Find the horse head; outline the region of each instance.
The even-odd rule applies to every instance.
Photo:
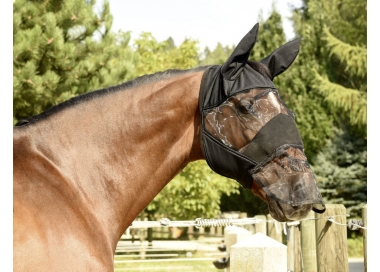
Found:
[[[216,172],[222,175],[236,180],[244,187],[250,190],[268,203],[269,211],[273,218],[282,222],[302,219],[312,210],[321,213],[325,211],[325,207],[318,189],[315,177],[304,153],[303,143],[295,123],[295,116],[282,100],[278,91],[273,82],[273,78],[285,71],[293,62],[298,54],[300,43],[299,38],[291,41],[280,47],[259,62],[250,61],[248,58],[256,42],[259,26],[257,23],[248,34],[242,39],[226,62],[220,66],[212,66],[206,70],[202,78],[199,103],[201,113],[202,141],[202,149],[208,165]]]

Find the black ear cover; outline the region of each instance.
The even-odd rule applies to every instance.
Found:
[[[293,63],[299,52],[300,46],[300,39],[298,38],[285,44],[274,51],[268,56],[261,60],[260,62],[268,67],[272,75],[272,79],[288,69],[289,66]]]
[[[258,34],[259,24],[260,23],[256,23],[252,29],[246,34],[236,47],[234,51],[223,65],[221,70],[224,80],[235,80],[244,68],[248,60],[250,53],[254,46],[256,42]]]

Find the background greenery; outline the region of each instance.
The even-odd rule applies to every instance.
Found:
[[[360,217],[360,209],[367,199],[367,2],[362,0],[304,0],[301,7],[293,10],[292,19],[296,35],[302,38],[300,54],[289,70],[276,78],[275,82],[283,99],[296,114],[296,122],[304,142],[306,154],[315,172],[325,202],[344,204],[352,217]],[[187,40],[177,46],[170,37],[165,42],[158,42],[151,33],[142,33],[138,39],[131,43],[129,32],[114,33],[110,31],[112,24],[109,3],[105,2],[102,10],[98,15],[92,10],[96,0],[50,0],[38,1],[16,0],[13,5],[13,122],[39,113],[76,95],[124,82],[139,76],[172,68],[185,69],[207,64],[222,64],[234,48],[218,44],[215,49],[200,49],[197,41]],[[200,217],[217,217],[222,211],[236,211],[247,212],[249,216],[267,213],[266,206],[260,199],[236,183],[213,173],[204,161],[190,163],[149,205],[144,212],[150,217],[157,213],[173,219],[186,219]],[[265,20],[259,15],[260,28],[258,41],[250,57],[258,61],[286,42],[281,17],[274,4],[271,15]]]

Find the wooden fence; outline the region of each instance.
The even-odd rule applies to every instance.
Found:
[[[299,222],[288,223],[284,226],[286,231],[286,240],[287,250],[286,259],[287,267],[286,271],[291,272],[327,272],[331,271],[348,272],[347,226],[351,224],[354,229],[363,228],[364,267],[364,271],[367,272],[367,255],[366,251],[367,239],[367,204],[362,207],[362,220],[363,225],[358,225],[351,221],[347,222],[346,210],[343,205],[327,204],[325,213],[319,214],[311,212],[306,219]],[[230,262],[235,264],[229,271],[232,272],[261,271],[248,268],[245,270],[241,268],[246,266],[246,260],[241,257],[242,266],[233,261],[231,256]],[[255,254],[251,244],[247,247],[236,246],[236,248],[242,252],[252,251],[251,256],[257,255],[259,257],[252,263],[264,263],[265,261],[260,254]],[[267,236],[277,241],[281,242],[277,232],[273,232],[273,223],[267,218]],[[282,263],[276,250],[272,253],[277,256],[264,256],[267,258],[277,258],[275,262],[282,266]],[[273,270],[266,268],[262,271],[285,271],[279,268],[278,266],[273,268]],[[236,242],[238,246],[240,243],[244,244],[244,239],[252,239],[249,237]],[[239,257],[239,252],[234,254]],[[255,250],[259,252],[261,248]]]
[[[218,259],[213,262],[215,266],[230,272],[260,271],[286,271],[275,267],[272,264],[285,265],[279,258],[285,258],[287,272],[324,272],[331,271],[348,272],[347,226],[351,223],[347,219],[345,206],[335,204],[326,204],[326,212],[322,214],[310,212],[309,216],[300,222],[280,223],[272,219],[270,215],[260,215],[256,216],[261,222],[244,226],[243,234],[234,233],[223,227],[199,228],[189,227],[186,232],[190,239],[201,239],[201,237],[213,237],[224,239],[226,248],[225,257],[219,260],[226,263],[218,263]],[[149,239],[175,239],[178,234],[173,227],[150,228],[151,234]],[[260,263],[264,265],[265,261],[262,252],[273,252],[274,255],[270,263],[271,269],[262,266],[262,270],[250,267],[246,257],[240,258],[235,256],[241,256],[238,250],[242,252],[253,252],[250,256],[252,263]],[[360,226],[363,231],[364,265],[364,272],[367,272],[367,240],[367,205],[364,205],[362,211],[362,221],[364,225]],[[149,237],[148,232],[149,228],[142,229],[128,229],[124,236],[132,240],[138,240],[142,241]],[[254,245],[271,244],[272,248],[260,251],[256,255]],[[243,218],[247,215],[239,214]],[[232,247],[235,253],[231,254]],[[238,266],[241,259],[242,265]],[[161,262],[162,258],[156,261]],[[285,254],[281,253],[285,250]],[[256,256],[254,260],[252,256]]]

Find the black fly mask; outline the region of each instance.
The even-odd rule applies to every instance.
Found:
[[[257,23],[237,46],[232,54],[222,66],[212,66],[206,70],[202,78],[199,103],[202,121],[202,147],[204,155],[209,166],[220,175],[237,180],[244,188],[251,189],[254,180],[260,185],[270,199],[293,206],[312,204],[314,212],[325,212],[325,206],[319,193],[314,175],[304,154],[303,143],[295,123],[295,117],[282,100],[272,80],[276,76],[282,73],[292,64],[299,52],[299,39],[289,42],[276,50],[258,63],[247,60],[256,42],[259,25]]]

